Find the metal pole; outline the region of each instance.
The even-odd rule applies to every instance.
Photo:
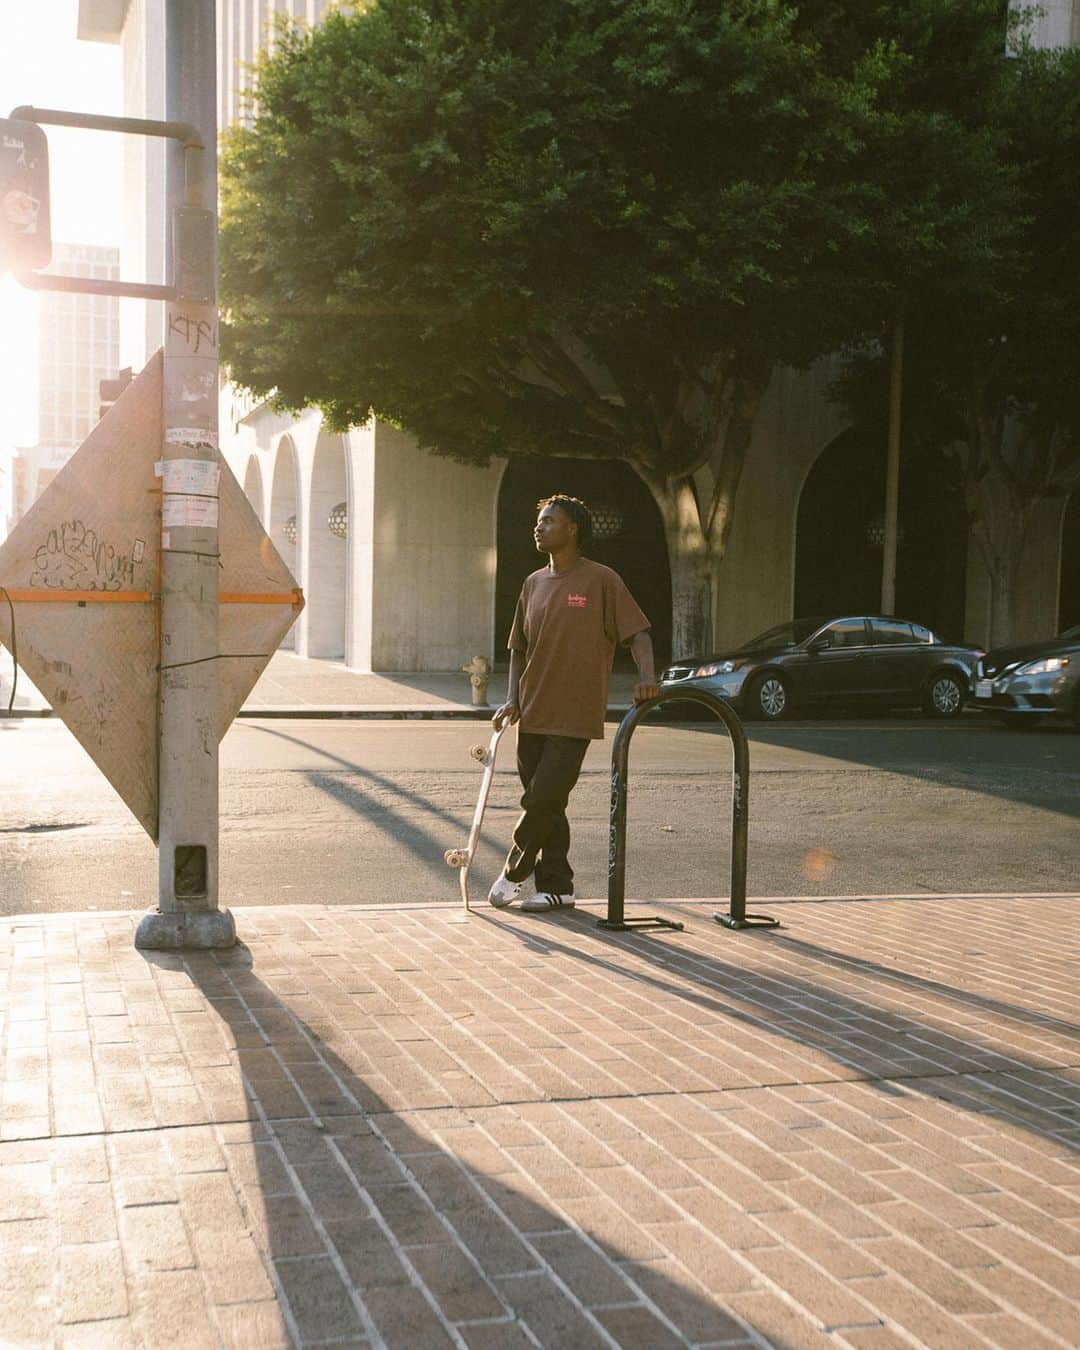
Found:
[[[166,305],[164,356],[164,434],[162,474],[159,822],[159,910],[145,917],[135,938],[138,947],[228,947],[236,940],[232,914],[218,909],[218,751],[219,727],[218,630],[218,325],[216,301],[216,75],[215,0],[166,0],[166,115],[169,120],[190,123],[199,131],[205,150],[171,148],[167,165],[167,223],[177,298]]]
[[[895,325],[892,339],[889,404],[889,417],[884,522],[881,611],[886,616],[895,614],[896,571],[897,565],[899,479],[901,438],[903,354],[904,344],[904,323],[901,317]]]

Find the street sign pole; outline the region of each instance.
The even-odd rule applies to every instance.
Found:
[[[226,947],[236,942],[232,913],[218,908],[218,749],[220,721],[218,607],[219,579],[218,330],[216,283],[216,79],[215,0],[166,0],[166,118],[191,124],[199,131],[205,149],[185,154],[171,146],[167,172],[167,221],[170,231],[174,297],[166,302],[164,353],[164,440],[162,455],[159,826],[159,909],[143,918],[135,939],[141,948]]]

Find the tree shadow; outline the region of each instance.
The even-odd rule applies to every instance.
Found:
[[[731,1042],[738,1059],[750,1053],[762,1062],[761,1086],[796,1081],[782,1046],[786,1041],[810,1052],[823,1081],[843,1079],[867,1082],[884,1094],[919,1094],[1020,1126],[1038,1136],[1080,1149],[1075,1133],[1080,1117],[1080,1087],[1056,1071],[1076,1064],[1080,1033],[1073,1025],[1012,1004],[967,994],[942,984],[817,948],[770,929],[744,933],[741,940],[781,943],[794,953],[837,968],[843,979],[815,981],[782,967],[770,974],[639,933],[615,934],[596,928],[594,919],[580,910],[556,917],[524,916],[525,927],[507,917],[480,912],[475,919],[515,934],[530,950],[563,957],[609,975],[644,985],[652,995],[676,999],[706,1016],[732,1022],[743,1029],[747,1040]],[[568,926],[587,934],[604,953],[600,955],[551,936],[554,928]],[[925,1019],[914,1017],[904,993],[912,984],[919,990]],[[873,985],[873,1001],[844,991],[861,980]],[[884,973],[900,986],[892,1005],[879,986]],[[1001,1035],[979,1020],[987,1012],[1005,1024]],[[1031,1044],[1027,1051],[1015,1047],[1026,1036]],[[936,1001],[938,1009],[925,1008],[927,999]]]
[[[927,755],[927,739],[912,735],[913,727],[900,725],[908,719],[900,714],[895,719],[897,726],[874,726],[872,737],[858,735],[867,713],[852,713],[845,718],[832,713],[822,716],[819,723],[809,718],[791,722],[748,725],[752,768],[755,742],[795,750],[811,750],[816,755],[900,775],[937,787],[957,789],[1046,810],[1075,820],[1080,814],[1080,779],[1071,785],[1062,778],[1062,766],[1056,758],[1052,768],[1029,763],[1025,757],[1035,746],[1045,753],[1060,751],[1067,767],[1076,767],[1073,753],[1076,731],[1065,723],[1043,724],[1025,735],[982,721],[939,727],[933,763]],[[695,720],[683,730],[726,735],[720,726]],[[933,733],[936,724],[929,722],[913,730]],[[956,759],[943,757],[955,748]],[[813,733],[813,745],[807,743],[807,733]]]
[[[392,1008],[361,968],[316,947],[313,978],[296,978],[296,963],[267,962],[265,981],[256,972],[251,952],[241,944],[229,953],[143,954],[155,966],[186,974],[218,1017],[228,1052],[230,1081],[216,1101],[217,1119],[228,1121],[227,1164],[275,1288],[284,1333],[297,1345],[334,1340],[419,1350],[438,1346],[499,1347],[667,1347],[711,1343],[787,1347],[785,1335],[765,1335],[731,1312],[628,1220],[577,1223],[546,1195],[573,1196],[575,1192],[527,1169],[548,1146],[542,1124],[523,1113],[546,1108],[542,1099],[505,1107],[434,1042],[386,1058],[394,1043],[376,1035],[376,1005],[395,1021],[413,1009],[405,1003]],[[422,1090],[417,1055],[428,1075],[452,1085],[451,1094]],[[746,1271],[747,1289],[758,1282]],[[244,1252],[232,1255],[240,1270]]]

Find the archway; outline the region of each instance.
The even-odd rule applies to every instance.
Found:
[[[294,448],[290,436],[284,435],[279,441],[274,462],[269,511],[269,532],[272,543],[294,576],[303,584],[297,573],[298,543],[297,468]],[[280,647],[285,650],[296,650],[296,627],[295,623],[282,642]]]
[[[309,515],[307,604],[308,622],[308,656],[326,659],[343,659],[345,653],[347,570],[348,491],[344,442],[342,437],[321,433],[318,439],[312,473]]]
[[[810,471],[800,497],[797,521],[794,617],[879,611],[881,594],[885,453],[884,439],[851,428],[826,446]],[[905,447],[901,468],[896,598],[896,613],[925,625],[949,641],[963,638],[968,527],[958,466],[939,450],[918,453]]]
[[[261,522],[265,522],[264,509],[262,475],[257,456],[252,453],[247,462],[243,485],[244,492]]]
[[[506,660],[506,642],[523,579],[543,563],[531,539],[537,500],[561,491],[586,501],[594,515],[594,538],[589,557],[618,571],[651,621],[658,670],[671,659],[671,587],[666,542],[660,513],[647,487],[627,463],[616,460],[591,460],[555,457],[513,457],[503,476],[498,498],[495,657],[500,663]],[[633,662],[628,652],[616,651],[616,670],[633,670]]]
[[[1058,631],[1080,624],[1080,488],[1072,493],[1064,514],[1062,539],[1058,626]]]

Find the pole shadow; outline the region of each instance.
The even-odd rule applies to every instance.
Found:
[[[378,991],[359,969],[318,951],[321,1003],[283,964],[259,978],[250,951],[241,944],[229,953],[142,954],[150,964],[185,973],[213,1011],[229,1054],[231,1087],[217,1102],[216,1120],[228,1123],[226,1163],[274,1287],[283,1335],[296,1346],[335,1341],[417,1350],[440,1346],[502,1347],[668,1347],[714,1343],[796,1350],[794,1340],[756,1330],[697,1282],[659,1245],[642,1244],[641,1230],[628,1221],[576,1224],[514,1160],[513,1146],[546,1146],[545,1135],[514,1109],[496,1102],[477,1080],[458,1085],[456,1104],[425,1105],[408,1055],[379,1061],[366,1002]],[[435,1045],[424,1067],[436,1078],[443,1067]],[[547,1105],[542,1098],[518,1104],[525,1111]],[[397,1102],[376,1086],[394,1083]]]

